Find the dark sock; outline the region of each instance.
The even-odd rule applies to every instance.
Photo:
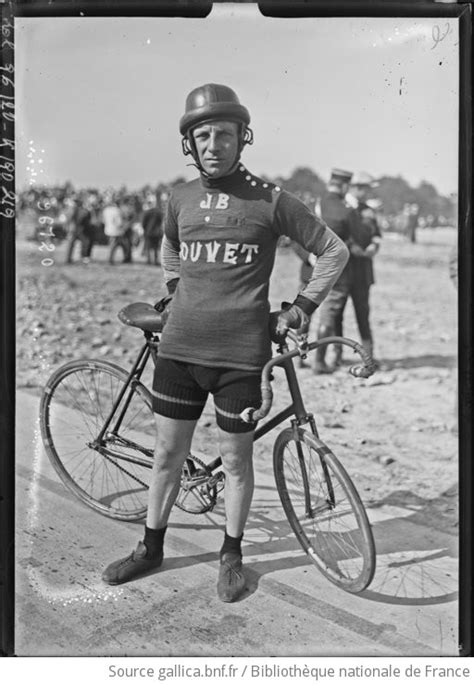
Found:
[[[164,528],[158,529],[149,528],[145,525],[145,533],[143,541],[147,549],[146,559],[155,559],[162,553],[164,536],[167,529],[166,525]]]
[[[243,534],[238,537],[233,537],[229,535],[225,532],[224,542],[221,548],[220,553],[221,559],[224,553],[231,552],[237,553],[242,557],[241,547],[241,543],[243,536]]]

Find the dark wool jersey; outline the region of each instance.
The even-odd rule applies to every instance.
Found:
[[[375,237],[381,239],[381,234],[375,212],[370,206],[363,202],[359,202],[355,211],[358,219],[352,231],[352,237],[355,243],[364,249],[368,247]],[[360,257],[351,255],[350,261],[350,265],[356,280],[364,283],[369,286],[375,283],[375,277],[372,257]]]
[[[213,367],[224,367],[258,371],[271,358],[271,344],[268,329],[270,307],[268,301],[269,281],[274,263],[278,239],[285,234],[318,256],[316,287],[313,279],[304,293],[314,308],[323,300],[347,261],[347,249],[331,230],[295,197],[276,186],[252,175],[240,164],[236,171],[228,176],[214,180],[202,177],[174,188],[170,197],[165,225],[165,244],[163,259],[166,281],[179,277],[169,316],[162,335],[159,352],[162,357]]]

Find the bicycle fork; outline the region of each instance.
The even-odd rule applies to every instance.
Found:
[[[306,518],[311,519],[315,518],[316,512],[311,503],[310,485],[306,461],[305,460],[299,433],[300,426],[308,423],[312,433],[317,439],[319,437],[314,417],[311,413],[308,414],[305,409],[301,393],[296,376],[296,371],[293,364],[290,360],[285,360],[283,364],[291,394],[293,402],[293,407],[296,418],[291,421],[297,450],[298,461],[301,471],[304,489],[305,509],[305,514]],[[323,473],[327,489],[327,494],[326,503],[332,509],[335,505],[335,497],[331,479],[326,462],[323,456],[318,449],[318,455]]]

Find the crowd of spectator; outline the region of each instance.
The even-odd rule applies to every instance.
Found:
[[[32,240],[42,240],[47,215],[51,224],[51,237],[57,242],[67,241],[65,262],[70,263],[81,259],[85,264],[92,259],[94,245],[109,245],[108,261],[113,264],[119,259],[125,264],[133,262],[134,255],[139,255],[149,263],[159,265],[164,216],[171,186],[185,179],[178,179],[169,185],[161,183],[154,187],[148,185],[136,191],[130,191],[124,186],[118,189],[111,188],[103,191],[93,188],[76,190],[70,182],[60,186],[43,187],[33,186],[17,194],[17,225],[20,236]],[[385,232],[398,232],[412,242],[416,242],[416,229],[446,224],[442,217],[422,216],[416,203],[406,203],[401,211],[396,214],[386,214],[380,200],[374,197],[369,203],[377,214],[381,229]],[[293,191],[313,210],[317,210],[318,200],[310,191]]]
[[[22,236],[32,240],[43,240],[46,233],[55,242],[66,242],[66,263],[72,263],[79,260],[87,264],[92,258],[95,245],[109,245],[108,262],[114,265],[119,258],[123,263],[132,263],[134,254],[140,253],[148,263],[160,265],[160,249],[163,230],[163,219],[170,188],[163,185],[154,188],[147,186],[138,191],[131,192],[125,187],[100,191],[96,189],[77,190],[70,184],[53,187],[32,187],[18,194],[17,204],[18,226]]]

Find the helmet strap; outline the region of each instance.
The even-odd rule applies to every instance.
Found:
[[[254,140],[253,137],[253,131],[249,127],[245,127],[242,138],[243,139],[242,148],[243,148],[245,144],[252,145]]]
[[[184,155],[191,155],[195,162],[190,164],[186,166],[195,166],[199,171],[203,175],[207,176],[207,174],[201,165],[199,159],[193,135],[191,129],[182,139],[182,146]]]
[[[189,140],[187,136],[184,136],[181,141],[183,154],[186,156],[193,153],[190,147]]]

